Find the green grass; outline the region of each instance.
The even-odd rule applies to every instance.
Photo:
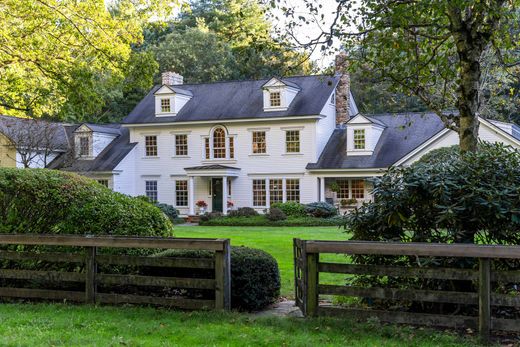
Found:
[[[360,323],[343,319],[308,319],[261,317],[235,313],[211,312],[199,312],[185,313],[162,309],[131,307],[110,307],[78,306],[59,304],[2,304],[0,311],[0,345],[5,346],[400,346],[454,346],[458,347],[475,346],[475,339],[463,339],[451,333],[397,326],[382,326],[376,323]]]
[[[278,262],[281,275],[282,285],[281,296],[293,298],[294,294],[293,238],[325,240],[346,240],[348,235],[337,227],[224,227],[202,226],[177,226],[174,233],[178,237],[194,237],[227,238],[231,239],[231,244],[235,246],[245,246],[262,249],[275,257]],[[345,275],[323,274],[319,281],[322,283],[334,283],[341,284]],[[319,259],[326,260],[346,261],[345,257],[341,255],[321,255]]]

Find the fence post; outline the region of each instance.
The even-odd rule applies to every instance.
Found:
[[[229,310],[231,309],[231,282],[230,245],[230,240],[228,239],[223,240],[223,251],[215,251],[215,285],[216,283],[215,292],[215,308]]]
[[[305,316],[316,316],[318,307],[318,291],[319,275],[318,271],[319,253],[307,253],[306,248],[306,242],[304,246],[306,257],[306,264],[305,289],[306,293],[305,298]]]
[[[489,342],[490,337],[491,321],[491,304],[490,300],[491,292],[491,277],[490,272],[491,266],[491,260],[486,258],[479,258],[479,331],[480,337],[483,342]]]
[[[87,303],[94,304],[96,300],[96,290],[97,292],[96,277],[97,268],[96,259],[96,255],[97,247],[86,247],[86,262],[85,271],[86,275],[85,288],[85,302]]]

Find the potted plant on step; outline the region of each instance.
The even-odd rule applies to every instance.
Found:
[[[234,203],[233,202],[228,200],[227,203],[227,207],[230,211],[234,206]]]
[[[206,212],[207,204],[204,200],[200,200],[196,202],[196,206],[198,207],[199,211],[197,214],[204,214]]]

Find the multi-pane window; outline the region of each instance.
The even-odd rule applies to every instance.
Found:
[[[279,202],[283,202],[283,180],[281,179],[270,179],[269,182],[270,201],[270,205],[271,204]]]
[[[354,129],[354,149],[365,149],[365,130],[363,129]]]
[[[184,207],[188,206],[188,181],[186,180],[177,180],[175,183],[175,196],[176,206],[179,207]]]
[[[205,138],[204,140],[205,144],[205,157],[206,159],[210,159],[210,140],[209,138]]]
[[[300,183],[299,179],[286,179],[286,201],[292,201],[299,202],[300,200]]]
[[[145,195],[153,202],[157,202],[158,198],[157,187],[157,181],[145,181]]]
[[[90,154],[90,136],[81,136],[83,137],[79,137],[79,156],[89,156]]]
[[[102,185],[108,188],[109,184],[109,181],[106,179],[98,179],[97,182]]]
[[[266,153],[266,135],[265,131],[254,131],[252,134],[252,151],[255,155],[256,154]]]
[[[286,131],[286,152],[289,153],[299,153],[300,151],[300,132],[297,130],[288,130],[290,131]]]
[[[226,136],[225,131],[221,128],[216,128],[213,133],[213,157],[216,158],[226,158]]]
[[[145,156],[149,157],[150,156],[157,156],[157,136],[153,135],[151,136],[145,136]]]
[[[281,93],[278,91],[274,91],[269,93],[270,95],[270,106],[273,107],[277,107],[281,106]]]
[[[186,133],[181,135],[175,135],[175,155],[178,156],[187,156],[188,154],[188,141]]]
[[[337,198],[340,199],[348,199],[350,198],[349,193],[349,180],[345,179],[341,179],[336,181],[337,184],[339,189],[337,193]]]
[[[256,180],[253,180],[253,206],[266,206],[266,183],[264,179],[260,179]]]
[[[231,137],[229,139],[229,152],[230,150],[229,154],[231,159],[235,158],[234,157],[234,139],[235,138]]]
[[[365,195],[365,187],[364,180],[360,179],[354,179],[356,180],[351,180],[351,186],[352,198],[357,199],[364,199]]]
[[[165,99],[161,99],[161,112],[166,113],[171,112],[170,99],[168,98],[163,98]]]

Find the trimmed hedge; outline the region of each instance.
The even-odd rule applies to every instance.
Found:
[[[254,217],[236,217],[226,216],[205,220],[200,220],[199,224],[203,226],[264,226],[269,227],[312,226],[338,226],[343,224],[343,219],[339,216],[328,218],[317,218],[309,216],[301,217],[293,217],[289,216],[286,220],[271,221],[264,215],[259,215]]]
[[[257,216],[258,214],[258,212],[254,209],[250,207],[241,207],[236,210],[233,210],[229,211],[229,215],[233,217],[244,217]]]
[[[100,234],[154,236],[173,236],[173,225],[166,215],[158,208],[145,201],[114,192],[92,180],[76,174],[45,169],[26,169],[0,168],[0,232],[5,233],[73,234]]]
[[[287,217],[283,211],[275,207],[271,207],[268,213],[266,213],[266,218],[270,221],[272,222],[285,220],[288,218]]]
[[[256,311],[262,309],[275,302],[279,296],[281,286],[279,269],[275,258],[268,253],[262,250],[245,247],[239,247],[231,246],[231,300],[232,308],[240,310],[251,311]],[[182,269],[168,268],[147,268],[143,273],[149,275],[159,274],[162,276],[174,276],[203,277],[204,275],[211,276],[215,272],[212,270],[205,270],[185,269],[188,271],[182,271]],[[167,250],[153,255],[159,257],[204,258],[211,258],[214,254],[210,251],[176,250]],[[206,295],[200,291],[195,291],[191,295],[200,296]]]

